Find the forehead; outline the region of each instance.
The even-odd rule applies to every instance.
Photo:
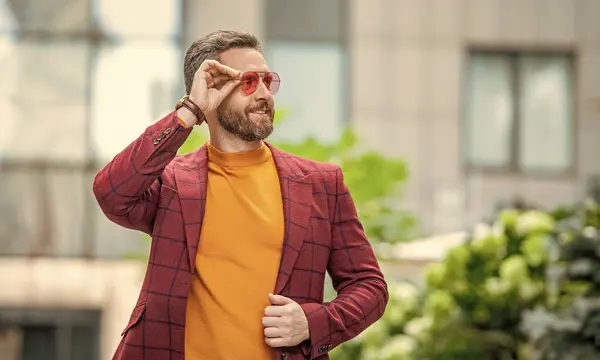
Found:
[[[219,55],[222,63],[237,70],[244,71],[269,71],[266,61],[261,53],[255,49],[245,48],[235,48],[224,51]]]

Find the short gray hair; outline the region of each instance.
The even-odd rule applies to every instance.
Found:
[[[259,40],[252,34],[245,32],[233,30],[216,30],[195,41],[188,49],[185,55],[184,64],[184,77],[186,92],[189,96],[195,74],[203,61],[209,59],[214,60],[219,60],[219,55],[224,51],[234,48],[251,48],[262,52],[262,47]]]

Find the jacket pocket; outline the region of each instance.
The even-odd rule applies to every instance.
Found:
[[[136,306],[133,310],[127,325],[121,334],[121,336],[124,336],[129,330],[140,322],[145,312],[146,305],[145,303],[141,303],[137,305]]]

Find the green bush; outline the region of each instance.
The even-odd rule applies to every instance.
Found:
[[[596,360],[600,358],[600,205],[591,201],[582,205],[570,208],[561,208],[554,212],[555,218],[561,219],[555,231],[553,252],[557,260],[551,263],[549,280],[554,290],[551,295],[552,308],[539,308],[524,314],[523,328],[529,335],[535,347],[535,360]]]
[[[390,284],[390,302],[383,318],[358,338],[332,351],[332,359],[345,360],[450,360],[475,359],[482,360],[537,359],[550,360],[567,359],[578,360],[599,359],[598,346],[600,338],[600,260],[600,243],[598,236],[600,207],[595,202],[569,209],[562,208],[548,213],[535,210],[505,210],[497,214],[488,228],[475,230],[463,244],[451,250],[441,262],[428,265],[425,272],[425,285],[422,289],[402,284]],[[579,314],[576,321],[572,317],[565,323],[556,320],[563,311]],[[553,271],[567,276],[549,276]]]

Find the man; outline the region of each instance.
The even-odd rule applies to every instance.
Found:
[[[387,287],[372,249],[364,233],[339,167],[308,160],[282,152],[264,141],[273,131],[274,94],[279,87],[279,76],[268,68],[257,39],[250,34],[234,31],[215,31],[195,42],[186,53],[184,67],[186,94],[177,104],[174,111],[151,126],[97,174],[93,188],[100,207],[110,220],[125,227],[151,234],[152,241],[148,267],[139,298],[114,356],[115,360],[199,360],[328,359],[327,351],[357,335],[382,316],[388,299]],[[195,125],[206,121],[211,140],[192,154],[175,156]],[[332,302],[323,303],[324,281],[328,270],[338,295]]]

